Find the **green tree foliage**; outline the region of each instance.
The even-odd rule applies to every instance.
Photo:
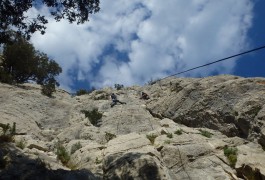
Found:
[[[13,79],[18,83],[22,83],[33,79],[33,73],[34,69],[29,67],[34,67],[35,57],[35,52],[36,54],[34,47],[28,42],[22,38],[17,38],[19,39],[15,40],[13,44],[8,44],[4,46],[3,55],[3,63],[2,63],[4,70],[5,73],[10,74]]]
[[[13,43],[9,44],[5,44],[3,50],[3,56],[0,73],[1,74],[0,81],[6,83],[12,83],[10,82],[19,83],[24,83],[30,81],[34,81],[38,84],[42,85],[42,90],[43,94],[50,96],[55,91],[55,87],[60,85],[55,79],[55,76],[58,76],[62,71],[61,67],[53,60],[51,59],[45,54],[35,50],[34,46],[22,37],[18,36],[15,36]]]
[[[100,0],[80,0],[76,1],[72,0],[26,0],[22,1],[12,0],[0,0],[0,44],[7,43],[11,39],[9,32],[10,26],[16,27],[18,33],[22,35],[28,40],[33,32],[39,31],[44,35],[46,27],[45,26],[48,22],[44,15],[38,14],[34,17],[30,17],[25,14],[30,8],[35,7],[45,6],[49,8],[50,15],[53,16],[56,21],[60,21],[62,19],[67,19],[71,23],[75,22],[78,24],[83,23],[89,20],[89,14],[97,13],[100,9],[99,6]]]

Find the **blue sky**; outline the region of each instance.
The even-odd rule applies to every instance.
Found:
[[[205,64],[265,44],[264,32],[265,24],[263,18],[264,14],[265,0],[222,0],[218,1],[200,0],[185,1],[181,0],[134,0],[130,1],[122,0],[106,0],[101,2],[101,11],[91,16],[89,22],[82,25],[70,24],[66,21],[56,22],[50,17],[45,35],[34,34],[31,40],[36,48],[44,52],[57,61],[63,69],[63,73],[58,78],[62,88],[73,92],[81,88],[88,88],[92,86],[99,88],[116,84],[133,85],[142,85],[151,79],[161,78],[184,70]],[[230,74],[248,77],[260,76],[265,77],[264,66],[265,49],[233,60],[227,61],[181,75],[187,77],[201,77],[219,74]],[[39,13],[49,15],[46,7],[31,9],[28,13],[29,17]]]
[[[247,77],[265,77],[265,49],[263,49],[259,51],[258,52],[243,56],[239,59],[237,61],[233,74],[240,76]],[[251,46],[252,47],[257,47],[265,45],[265,20],[264,22],[265,13],[264,9],[265,5],[265,1],[263,0],[257,0],[254,6],[254,11],[253,24],[248,33],[248,36],[250,40]]]

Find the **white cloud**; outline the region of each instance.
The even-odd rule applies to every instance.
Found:
[[[63,68],[64,73],[59,77],[62,87],[67,89],[74,84],[75,79],[67,73],[74,69],[77,75],[77,80],[86,80],[96,87],[111,85],[118,83],[128,85],[144,83],[152,78],[160,77],[210,62],[236,53],[248,46],[247,36],[247,32],[251,25],[253,5],[251,0],[223,0],[219,1],[199,0],[184,1],[182,0],[140,0],[131,1],[119,0],[114,1],[106,0],[101,2],[101,11],[97,14],[91,16],[90,22],[82,25],[69,24],[66,20],[59,23],[50,19],[45,36],[35,34],[31,40],[37,48],[54,58]],[[213,72],[228,73],[232,72],[235,62],[231,61],[227,61],[222,63],[189,73],[188,75],[195,76],[206,76]],[[129,59],[120,59],[119,53],[127,54]],[[43,13],[48,9],[42,9]]]

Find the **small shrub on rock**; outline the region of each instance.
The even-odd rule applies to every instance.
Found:
[[[58,159],[63,163],[61,164],[66,165],[70,159],[69,153],[68,153],[66,149],[63,145],[59,143],[56,147],[56,151],[57,159]]]
[[[16,143],[16,146],[20,148],[20,149],[24,149],[26,146],[26,142],[25,141],[21,139],[21,140]]]
[[[71,154],[75,153],[78,149],[82,148],[82,146],[80,142],[78,142],[74,144],[73,145],[71,148]]]
[[[76,95],[79,96],[83,95],[88,94],[87,91],[88,90],[83,89],[79,89],[78,91],[77,89]]]
[[[102,160],[101,160],[97,157],[96,156],[95,163],[98,164],[102,163]]]
[[[199,130],[201,135],[207,137],[207,138],[211,138],[212,136],[212,134],[208,131],[200,129],[201,130]]]
[[[0,127],[2,128],[3,132],[4,133],[0,135],[0,143],[3,142],[14,142],[14,136],[16,132],[16,123],[14,122],[12,127],[10,127],[9,123],[5,124],[0,123]]]
[[[92,111],[85,110],[81,110],[81,113],[84,113],[86,118],[88,118],[92,125],[97,126],[99,121],[102,117],[102,113],[98,112],[98,111],[97,109],[93,109]]]
[[[235,165],[237,161],[237,153],[238,149],[235,147],[231,147],[225,146],[223,150],[224,150],[224,154],[227,158],[229,161],[231,167],[235,167]]]
[[[120,89],[124,88],[124,85],[120,84],[115,84],[114,87],[118,90],[122,90]]]
[[[167,133],[167,137],[169,138],[173,138],[173,134],[171,133]]]
[[[107,141],[107,142],[117,137],[115,136],[117,135],[107,132],[105,132],[105,138]]]
[[[146,138],[150,140],[151,144],[154,144],[155,138],[159,137],[158,136],[154,134],[148,134],[150,135],[146,135]]]
[[[95,89],[93,86],[90,90],[82,89],[77,90],[76,95],[79,96],[92,93]]]
[[[183,132],[183,130],[181,129],[179,129],[175,131],[174,134],[181,135]]]

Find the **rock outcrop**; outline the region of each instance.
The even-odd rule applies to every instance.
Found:
[[[233,76],[223,75],[214,77],[189,79],[181,78],[175,78],[157,83],[149,88],[153,99],[150,103],[147,104],[148,109],[155,114],[172,119],[178,123],[184,124],[190,127],[205,127],[219,131],[230,137],[237,136],[253,141],[257,141],[265,147],[264,137],[265,119],[265,78],[244,78]]]
[[[97,90],[87,95],[73,96],[62,90],[57,90],[53,98],[43,97],[39,86],[31,84],[25,84],[18,87],[0,83],[0,136],[0,179],[141,179],[249,179],[265,179],[265,155],[264,151],[265,141],[265,90],[265,78],[259,78],[247,79],[239,77],[223,75],[214,77],[189,79],[183,78],[172,78],[158,82],[152,85],[127,87],[120,90],[109,88]],[[8,123],[17,125],[12,137],[14,141],[8,143],[5,134],[9,134],[3,128]],[[127,103],[110,107],[109,96],[111,92],[115,92],[120,100]],[[152,97],[148,100],[142,100],[138,97],[142,91],[146,92]]]

